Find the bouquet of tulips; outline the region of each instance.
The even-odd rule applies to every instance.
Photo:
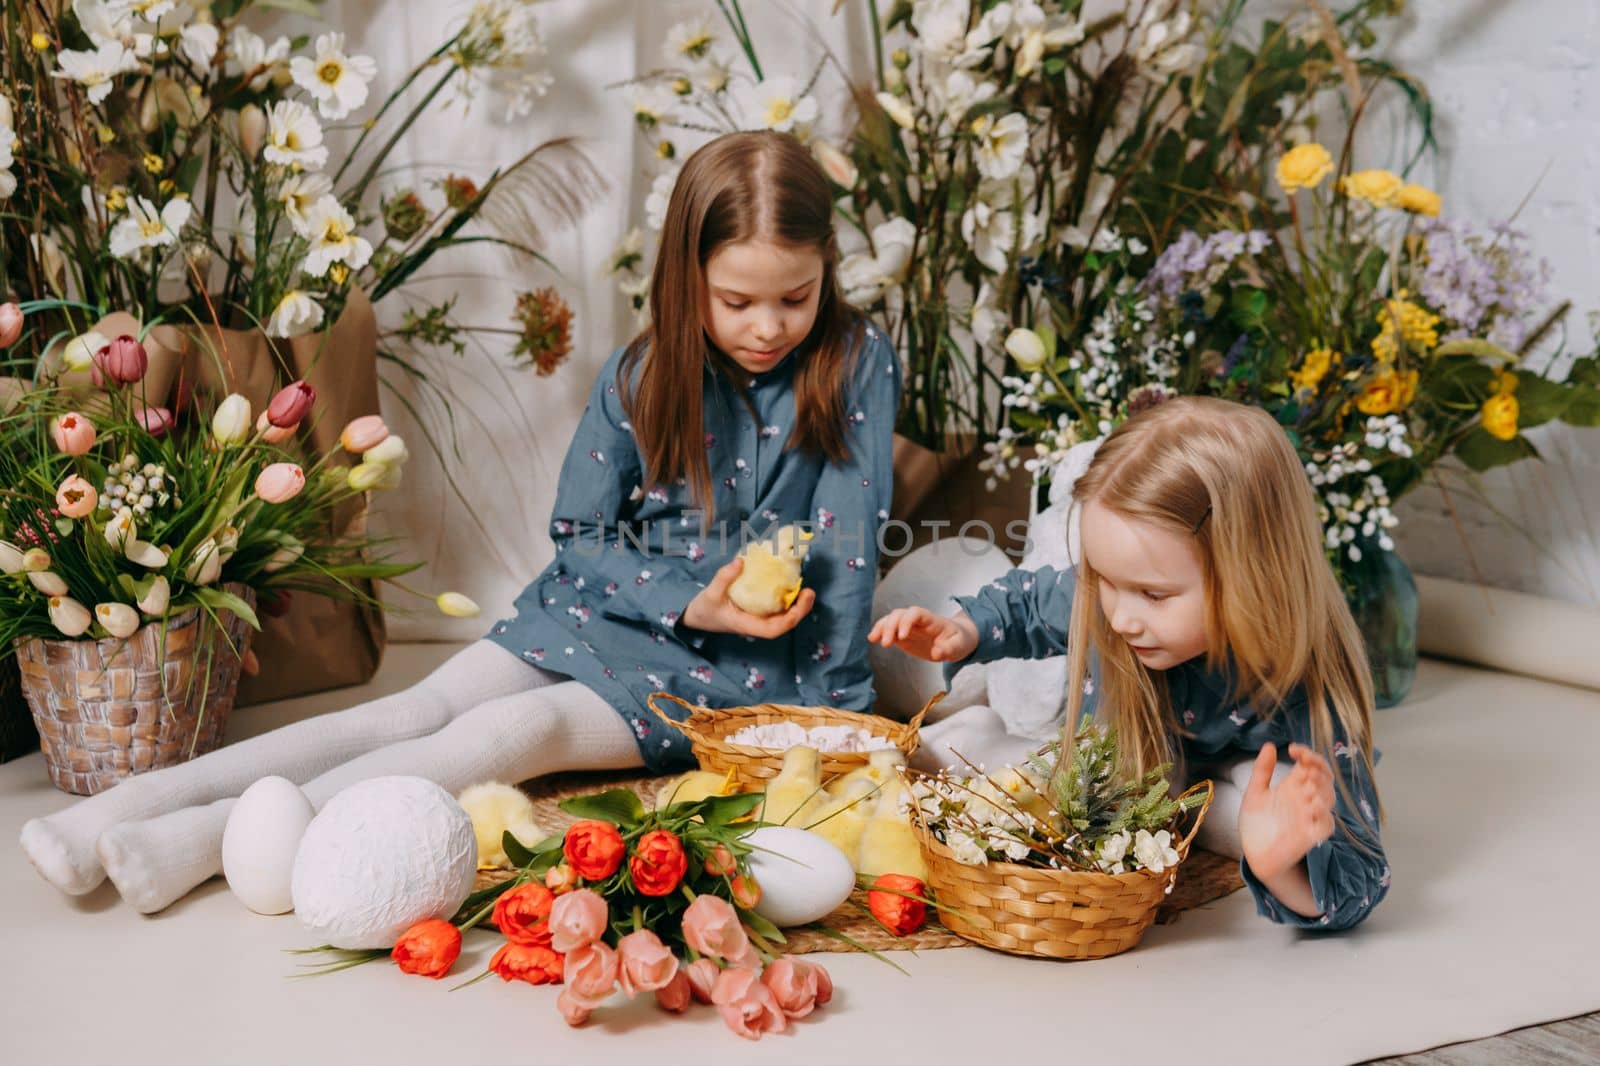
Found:
[[[360,460],[351,466],[336,451],[308,455],[299,431],[316,417],[316,391],[302,380],[285,385],[258,414],[240,394],[195,403],[182,413],[146,404],[142,386],[150,356],[137,336],[123,335],[107,341],[92,354],[93,387],[47,378],[38,388],[12,392],[0,408],[0,655],[10,654],[19,638],[128,639],[143,625],[161,624],[185,609],[229,610],[259,628],[255,612],[232,588],[250,587],[265,611],[281,610],[291,589],[362,597],[357,581],[394,579],[421,565],[380,560],[381,545],[369,537],[334,536],[333,511],[352,498],[396,483],[407,448],[375,417],[357,419],[344,430],[342,445]],[[470,612],[462,597],[445,596],[440,608]],[[0,307],[0,324],[15,310]]]
[[[634,791],[619,789],[563,801],[560,808],[579,819],[562,833],[528,848],[507,831],[502,846],[518,870],[513,878],[470,895],[452,920],[426,919],[403,934],[390,952],[311,949],[336,955],[319,973],[390,955],[404,972],[437,978],[444,976],[459,957],[463,932],[488,922],[506,938],[479,979],[494,974],[507,981],[564,985],[555,1003],[568,1023],[578,1027],[619,990],[626,997],[652,992],[662,1010],[681,1014],[694,1002],[715,1005],[731,1030],[751,1040],[781,1030],[832,999],[832,982],[823,966],[782,955],[783,932],[754,911],[761,892],[748,867],[750,815],[762,801],[762,794],[719,796],[647,810]]]

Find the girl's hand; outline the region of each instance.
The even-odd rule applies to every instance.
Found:
[[[912,656],[934,662],[954,661],[966,658],[977,648],[979,637],[976,626],[965,611],[954,617],[937,615],[921,607],[895,609],[877,621],[869,633],[868,640],[888,648],[895,647]]]
[[[789,609],[779,614],[768,616],[755,615],[741,609],[729,599],[728,589],[743,570],[743,557],[736,557],[715,573],[712,581],[686,606],[681,622],[688,627],[705,632],[724,632],[765,639],[775,638],[791,630],[808,614],[815,602],[815,591],[809,588],[803,588]]]
[[[1329,838],[1334,830],[1335,785],[1332,770],[1324,757],[1304,745],[1290,744],[1289,754],[1295,763],[1294,768],[1276,784],[1272,780],[1277,758],[1276,745],[1268,744],[1260,750],[1241,803],[1238,825],[1245,858],[1254,874],[1265,883],[1296,867],[1311,849]]]

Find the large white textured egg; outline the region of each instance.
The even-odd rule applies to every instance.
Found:
[[[754,850],[748,856],[749,869],[762,890],[755,912],[781,928],[802,925],[824,918],[846,900],[855,885],[855,874],[848,859],[841,850],[819,835],[803,829],[779,826],[766,826],[754,830],[743,838]]]
[[[232,892],[248,909],[264,915],[284,914],[293,908],[291,880],[299,844],[316,813],[312,804],[297,785],[283,777],[267,776],[253,783],[237,800],[230,811],[222,842],[222,870]]]
[[[474,881],[477,852],[472,820],[452,796],[437,784],[418,777],[392,776],[360,782],[335,795],[309,825],[296,856],[292,880],[293,905],[298,918],[325,943],[348,949],[389,948],[412,925],[427,918],[450,918],[469,894]]]

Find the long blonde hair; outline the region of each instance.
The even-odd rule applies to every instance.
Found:
[[[708,260],[725,245],[759,239],[790,247],[814,249],[824,261],[817,315],[794,370],[795,426],[786,446],[842,464],[849,456],[845,391],[848,341],[861,319],[845,301],[837,279],[839,254],[833,223],[833,193],[824,172],[808,150],[793,136],[766,130],[727,134],[703,145],[686,162],[676,182],[666,212],[649,295],[650,325],[631,341],[619,368],[620,394],[640,445],[648,488],[683,478],[708,521],[714,509],[712,480],[705,448],[703,398],[699,383],[708,364],[749,404],[736,364],[713,346],[703,320],[707,289],[704,271]],[[643,361],[635,389],[632,367]]]
[[[1282,427],[1263,410],[1215,398],[1183,397],[1166,401],[1127,420],[1105,439],[1072,491],[1077,507],[1093,501],[1127,518],[1148,522],[1195,538],[1203,566],[1208,640],[1205,665],[1214,672],[1232,666],[1233,697],[1250,700],[1260,714],[1270,717],[1297,686],[1303,686],[1311,719],[1313,747],[1334,765],[1335,724],[1371,774],[1373,688],[1361,635],[1323,549],[1323,536],[1313,489]],[[1086,559],[1079,559],[1068,639],[1067,727],[1069,736],[1080,716],[1092,649],[1101,663],[1099,702],[1118,735],[1126,773],[1143,773],[1178,756],[1174,738],[1184,732],[1170,703],[1164,675],[1144,668],[1101,611],[1097,575]]]

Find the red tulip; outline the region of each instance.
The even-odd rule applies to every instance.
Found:
[[[280,390],[271,400],[267,412],[267,419],[272,426],[282,429],[292,429],[307,415],[314,404],[316,393],[314,388],[302,380],[298,380]]]
[[[133,336],[124,334],[109,343],[94,355],[94,364],[104,377],[120,384],[131,384],[142,380],[148,370],[149,358],[145,347]]]

